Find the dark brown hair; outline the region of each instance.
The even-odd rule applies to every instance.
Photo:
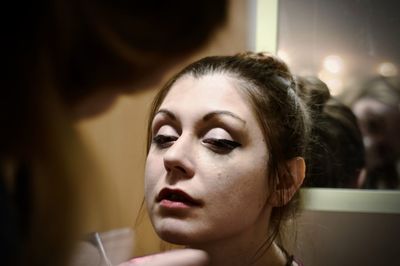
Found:
[[[194,5],[186,0],[179,0],[171,2],[162,1],[90,0],[59,0],[49,5],[47,12],[40,17],[37,22],[43,31],[40,37],[46,53],[51,60],[54,76],[59,82],[63,100],[70,104],[79,101],[104,87],[121,89],[121,87],[142,80],[151,73],[159,71],[201,47],[210,36],[213,31],[224,23],[227,15],[227,0],[212,1],[208,0]]]
[[[298,76],[296,79],[298,84],[299,94],[309,107],[312,119],[312,127],[310,140],[307,151],[306,162],[307,162],[306,179],[302,186],[309,187],[353,188],[356,188],[358,179],[361,171],[365,166],[365,151],[361,132],[358,126],[357,120],[351,109],[337,99],[330,95],[330,91],[326,84],[319,79],[311,76],[303,77]]]
[[[236,80],[240,89],[248,100],[257,118],[266,141],[269,158],[267,163],[268,179],[273,189],[279,184],[285,188],[292,184],[292,179],[286,163],[290,159],[298,156],[302,157],[304,154],[308,136],[309,120],[308,113],[303,103],[296,93],[296,86],[293,78],[286,64],[271,54],[247,52],[231,56],[213,56],[204,58],[189,65],[168,81],[164,87],[160,90],[153,103],[148,126],[148,151],[151,144],[151,123],[156,113],[169,91],[176,81],[186,75],[190,75],[196,78],[216,73],[226,74]],[[260,248],[259,253],[266,249],[277,235],[282,221],[294,214],[298,206],[298,193],[290,202],[284,206],[283,201],[284,194],[281,195],[282,206],[274,208],[271,219],[272,223],[272,234],[264,246]]]

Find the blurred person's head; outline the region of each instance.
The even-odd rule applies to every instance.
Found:
[[[217,245],[234,244],[243,249],[244,260],[256,260],[263,256],[279,233],[283,222],[288,218],[295,215],[298,205],[298,190],[304,178],[305,166],[303,157],[308,136],[309,117],[301,99],[296,95],[293,77],[285,63],[272,55],[260,53],[245,53],[232,56],[216,56],[204,58],[189,65],[168,81],[155,98],[148,124],[148,154],[146,163],[145,186],[146,202],[155,230],[162,239],[169,242],[203,249],[210,251]],[[248,235],[254,236],[249,242]]]
[[[14,46],[12,50],[13,61],[20,70],[20,79],[30,79],[33,83],[38,77],[51,77],[51,82],[57,85],[56,90],[62,100],[69,105],[74,106],[91,97],[106,96],[113,96],[113,93],[129,92],[156,84],[168,68],[185,58],[204,44],[215,30],[223,24],[226,18],[227,0],[205,1],[193,5],[189,2],[180,0],[169,3],[164,1],[140,2],[120,0],[113,1],[103,0],[64,1],[64,0],[34,3],[31,10],[20,10],[19,6],[14,7],[20,14],[14,24],[15,32],[8,41]]]
[[[3,127],[0,134],[1,144],[0,156],[1,162],[1,179],[2,207],[8,210],[2,219],[6,246],[4,251],[6,264],[8,259],[36,265],[52,265],[63,264],[67,250],[83,222],[79,206],[85,206],[85,198],[101,201],[101,197],[94,198],[91,192],[100,190],[101,178],[81,140],[72,125],[78,108],[81,116],[92,115],[105,111],[119,93],[135,91],[158,81],[170,66],[182,60],[204,44],[226,19],[227,1],[223,0],[202,1],[196,4],[186,1],[144,1],[140,2],[126,1],[88,0],[78,1],[58,0],[27,3],[11,2],[7,5],[7,10],[14,18],[8,26],[9,34],[5,37],[7,74],[3,85],[6,89],[2,91],[0,116]]]
[[[362,136],[356,118],[351,109],[330,95],[329,89],[324,82],[315,77],[301,77],[297,77],[299,93],[308,105],[312,115],[312,127],[307,159],[307,176],[304,186],[311,187],[354,188],[358,188],[362,186],[364,176],[365,158],[365,152],[362,140]]]
[[[377,77],[369,80],[357,87],[351,88],[342,96],[343,100],[350,106],[357,117],[363,135],[364,143],[366,150],[366,157],[368,173],[369,178],[380,179],[386,184],[377,184],[381,181],[372,181],[371,187],[381,187],[394,188],[398,186],[398,179],[399,173],[396,173],[396,165],[400,157],[400,138],[398,137],[400,130],[400,79],[396,77]]]

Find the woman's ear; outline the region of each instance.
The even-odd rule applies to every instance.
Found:
[[[300,157],[295,157],[289,160],[288,160],[286,164],[289,171],[286,175],[291,174],[282,178],[277,180],[276,186],[272,193],[270,197],[270,204],[274,207],[279,207],[287,204],[291,199],[300,187],[304,180],[306,167],[304,158]]]

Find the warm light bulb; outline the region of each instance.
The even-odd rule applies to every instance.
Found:
[[[343,67],[343,62],[342,58],[336,55],[331,55],[329,56],[328,56],[324,59],[323,64],[324,68],[329,72],[335,74],[337,74],[342,71]]]
[[[384,62],[378,65],[378,73],[383,76],[388,77],[392,76],[396,76],[398,73],[397,67],[392,63],[390,62]]]

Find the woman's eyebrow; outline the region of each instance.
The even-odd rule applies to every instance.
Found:
[[[243,124],[245,125],[246,123],[246,121],[237,115],[229,111],[223,110],[217,110],[219,111],[214,111],[207,114],[203,117],[203,121],[207,121],[217,116],[229,116],[239,121]]]
[[[158,110],[155,114],[154,117],[159,114],[164,114],[170,118],[170,119],[175,121],[177,120],[175,115],[170,111],[166,109],[162,109]]]

